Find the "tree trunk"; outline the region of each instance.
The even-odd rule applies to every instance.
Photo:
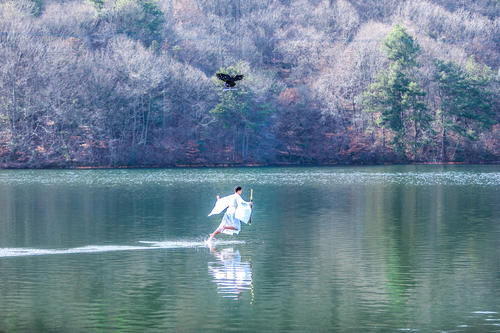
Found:
[[[444,162],[446,161],[446,129],[443,128],[442,134],[441,149],[441,161]]]
[[[237,149],[237,142],[238,132],[236,127],[235,126],[233,137],[233,146],[232,157],[232,161],[234,162],[236,161]]]
[[[441,114],[441,122],[442,130],[441,149],[441,161],[444,162],[447,160],[446,157],[446,129],[444,125],[444,116],[445,115]]]
[[[248,152],[248,130],[248,129],[246,125],[243,130],[242,141],[242,161],[245,162],[247,158]]]
[[[383,126],[382,131],[382,158],[383,162],[385,162],[385,158],[386,142],[385,129]]]
[[[413,159],[415,160],[417,159],[418,145],[417,147],[418,139],[418,132],[417,121],[414,121],[414,140],[413,147],[414,145],[413,151],[414,149],[414,154]]]

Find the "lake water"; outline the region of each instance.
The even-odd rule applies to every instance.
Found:
[[[500,166],[379,166],[375,167],[199,169],[109,170],[0,170],[0,332],[347,332],[394,332],[401,331],[500,332]],[[251,225],[244,225],[239,236],[220,236],[211,248],[203,242],[219,224],[221,216],[206,217],[215,202],[215,196],[230,194],[237,184],[243,186],[243,197],[248,201],[250,188],[254,189],[254,211]]]

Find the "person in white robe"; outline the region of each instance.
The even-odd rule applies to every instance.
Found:
[[[218,228],[210,235],[209,241],[213,239],[215,235],[222,233],[230,235],[237,234],[241,231],[241,222],[247,223],[250,219],[252,206],[254,203],[245,201],[241,198],[242,188],[236,185],[234,194],[221,198],[217,195],[217,201],[213,209],[208,216],[218,214],[227,209]]]

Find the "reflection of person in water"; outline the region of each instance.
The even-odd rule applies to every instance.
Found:
[[[249,262],[242,262],[239,250],[235,250],[232,248],[225,248],[219,251],[212,247],[210,247],[210,252],[216,256],[217,262],[209,263],[209,272],[213,277],[218,289],[218,293],[222,294],[223,296],[237,299],[244,290],[252,290],[252,270]]]

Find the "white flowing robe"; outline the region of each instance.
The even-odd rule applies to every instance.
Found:
[[[209,216],[221,213],[224,209],[228,208],[227,209],[218,228],[220,231],[225,227],[232,227],[237,230],[225,229],[221,232],[228,235],[237,234],[241,231],[241,222],[248,223],[251,214],[251,210],[250,203],[243,200],[239,194],[236,193],[225,197],[218,199],[213,209],[208,216]]]

